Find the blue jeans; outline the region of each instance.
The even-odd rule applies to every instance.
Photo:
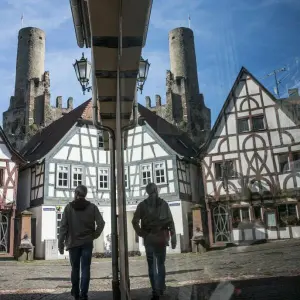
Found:
[[[75,297],[79,297],[81,294],[81,297],[86,298],[88,293],[90,280],[90,269],[92,257],[93,243],[91,242],[78,247],[70,248],[69,253],[70,261],[72,269],[71,273],[72,291],[72,295]],[[81,267],[81,283],[80,280],[80,265]]]
[[[161,295],[159,294],[164,291],[165,287],[165,279],[166,273],[165,269],[166,251],[166,247],[146,245],[145,247],[148,266],[148,271],[151,285],[153,292],[153,294],[157,295]]]

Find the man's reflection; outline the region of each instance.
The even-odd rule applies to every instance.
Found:
[[[171,243],[172,249],[176,249],[176,233],[173,218],[168,203],[158,196],[158,190],[156,184],[150,182],[146,187],[146,191],[149,196],[137,206],[132,222],[134,229],[138,235],[144,239],[144,243],[148,265],[149,276],[153,293],[153,300],[159,299],[159,296],[163,294],[166,288],[165,283],[165,270],[166,248],[169,244],[170,237],[171,235]]]

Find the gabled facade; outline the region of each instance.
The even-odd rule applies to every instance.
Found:
[[[36,247],[36,257],[45,258],[44,241],[50,239],[56,239],[59,233],[58,229],[64,208],[73,199],[76,186],[82,183],[88,187],[87,199],[97,204],[106,224],[103,234],[95,242],[94,251],[102,253],[110,250],[111,218],[110,195],[110,158],[109,151],[105,151],[102,134],[92,124],[90,117],[91,101],[87,101],[76,109],[50,125],[47,132],[43,132],[23,149],[23,153],[32,162],[20,173],[20,188],[22,185],[22,194],[27,196],[19,199],[18,206],[20,210],[29,209],[36,220],[36,232],[34,240]],[[137,251],[144,252],[142,242],[136,235],[131,225],[132,217],[138,203],[146,197],[145,188],[148,182],[155,182],[159,186],[161,197],[169,202],[175,221],[177,232],[181,237],[181,242],[177,251],[188,250],[189,246],[189,226],[191,226],[191,203],[199,199],[197,193],[190,183],[190,177],[196,178],[198,168],[196,162],[190,158],[196,154],[193,143],[186,135],[144,107],[139,104],[140,125],[128,132],[127,147],[124,153],[126,194],[127,201],[128,243],[129,251]]]
[[[210,245],[267,239],[299,237],[299,232],[293,228],[299,223],[300,205],[300,126],[299,119],[289,113],[281,101],[275,99],[246,69],[242,68],[217,119],[207,143],[201,150],[201,156],[204,182]]]
[[[8,255],[13,256],[14,252],[15,234],[14,225],[16,205],[17,191],[18,178],[19,166],[25,163],[24,159],[23,159],[19,153],[14,150],[7,138],[2,128],[0,126],[0,254],[4,254]]]

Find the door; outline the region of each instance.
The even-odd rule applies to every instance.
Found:
[[[6,213],[1,213],[0,211],[0,253],[8,253],[9,251],[9,242],[8,244],[9,238],[8,240],[9,232],[9,215]]]
[[[226,206],[220,204],[220,205],[217,206],[213,208],[213,217],[214,237],[214,241],[215,243],[220,242],[230,242],[231,240],[231,236],[229,222],[229,214],[227,209]]]

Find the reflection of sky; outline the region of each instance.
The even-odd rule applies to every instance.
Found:
[[[188,15],[191,15],[191,26],[194,31],[197,57],[200,91],[204,93],[206,103],[212,110],[212,123],[215,120],[236,76],[242,65],[249,69],[258,79],[263,79],[265,75],[286,65],[289,71],[278,75],[283,79],[280,88],[282,93],[286,93],[287,87],[299,86],[299,56],[300,51],[299,24],[300,1],[296,0],[277,1],[273,0],[234,1],[230,0],[207,1],[199,0],[158,0],[154,1],[147,41],[143,56],[151,62],[149,77],[145,85],[143,95],[139,95],[139,100],[143,105],[145,95],[150,95],[154,103],[154,94],[161,94],[163,104],[165,100],[165,81],[166,71],[169,67],[168,44],[168,31],[176,27],[188,26]],[[85,51],[86,57],[90,57],[89,49],[81,49],[77,46],[69,2],[60,0],[44,1],[22,0],[6,1],[0,1],[0,28],[1,32],[0,41],[0,73],[2,80],[2,98],[0,112],[8,108],[10,97],[13,93],[14,87],[17,35],[21,25],[21,15],[24,14],[24,26],[36,26],[46,31],[46,70],[50,70],[51,82],[51,100],[54,104],[56,96],[63,96],[64,106],[69,95],[74,97],[75,107],[90,97],[91,92],[83,96],[72,66],[73,60],[81,58],[81,52]],[[262,81],[273,92],[274,84],[274,78],[269,78]]]

